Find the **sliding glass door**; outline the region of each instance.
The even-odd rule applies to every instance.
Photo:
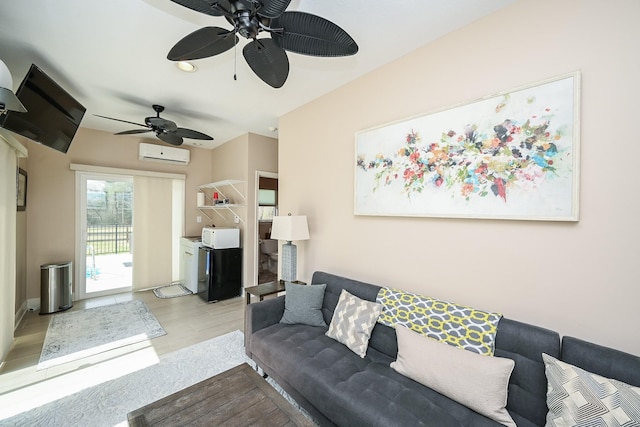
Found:
[[[76,288],[77,298],[80,299],[131,291],[132,287],[133,263],[133,178],[129,176],[81,172],[77,174],[78,194],[78,253],[76,269]]]
[[[184,232],[185,186],[185,175],[71,164],[72,169],[76,170],[76,186],[77,226],[75,276],[75,299],[82,299],[130,291],[134,292],[170,284],[179,279],[180,239]]]

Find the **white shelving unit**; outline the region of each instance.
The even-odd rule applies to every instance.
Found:
[[[211,220],[213,220],[212,216],[207,212],[213,212],[226,221],[227,219],[220,211],[225,210],[232,213],[236,217],[244,224],[245,222],[240,214],[239,209],[245,207],[246,199],[243,193],[239,190],[237,186],[244,183],[244,181],[236,180],[223,180],[197,186],[198,191],[204,194],[205,201],[205,205],[196,207]],[[214,192],[218,192],[220,200],[228,199],[234,203],[220,204],[214,204],[212,196]]]

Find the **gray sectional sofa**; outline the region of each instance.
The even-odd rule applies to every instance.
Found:
[[[371,334],[366,356],[361,358],[344,345],[325,335],[327,327],[280,323],[285,307],[285,296],[247,305],[245,324],[245,347],[247,355],[268,375],[281,385],[320,425],[361,426],[470,426],[477,427],[502,425],[395,371],[390,365],[397,357],[398,347],[395,329],[377,323]],[[566,338],[561,351],[561,339],[557,332],[502,317],[495,338],[495,356],[511,359],[516,362],[508,383],[508,402],[506,408],[518,427],[544,426],[547,413],[546,395],[547,383],[542,353],[567,361],[601,375],[640,387],[640,358],[572,338]],[[321,309],[326,325],[330,324],[339,297],[343,289],[364,300],[374,301],[381,287],[323,272],[315,272],[311,284],[327,284]]]

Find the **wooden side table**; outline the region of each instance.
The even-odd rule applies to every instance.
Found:
[[[263,301],[264,297],[270,295],[285,291],[285,281],[281,280],[265,283],[250,287],[245,288],[246,294],[246,303],[250,305],[251,299],[251,295],[258,297],[260,301]],[[290,283],[306,285],[306,283],[301,281],[294,281]]]

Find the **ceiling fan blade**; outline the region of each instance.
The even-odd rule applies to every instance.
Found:
[[[175,134],[183,138],[195,139],[202,140],[213,140],[214,138],[210,136],[200,132],[194,130],[183,128],[178,128],[175,132]]]
[[[182,145],[183,141],[182,137],[181,137],[174,132],[158,132],[156,135],[159,139],[169,144],[177,146]]]
[[[221,10],[217,6],[218,2],[214,1],[196,0],[170,0],[174,2],[197,12],[198,12],[213,16],[222,16],[223,14]]]
[[[139,126],[146,127],[148,125],[132,122],[120,119],[108,117],[100,115],[94,114],[94,116],[95,116],[111,120],[122,122]]]
[[[119,132],[114,134],[115,135],[127,135],[145,133],[150,132],[153,130],[151,129],[139,129],[135,130],[131,130]]]
[[[273,20],[270,26],[275,30],[283,27],[283,32],[273,31],[271,35],[277,45],[286,50],[297,53],[314,56],[331,57],[354,55],[358,50],[358,45],[348,33],[335,24],[323,18],[305,12],[285,12],[279,17]]]
[[[292,0],[262,0],[263,7],[258,10],[258,15],[268,18],[275,18],[283,14],[289,5]]]
[[[254,40],[243,47],[243,54],[248,64],[255,74],[266,83],[275,88],[280,88],[285,82],[288,76],[289,70],[289,62],[285,51],[278,46],[272,39],[266,38]]]
[[[172,61],[195,60],[217,55],[230,49],[239,41],[234,31],[230,31],[219,27],[204,27],[186,36],[173,46],[166,58]]]

